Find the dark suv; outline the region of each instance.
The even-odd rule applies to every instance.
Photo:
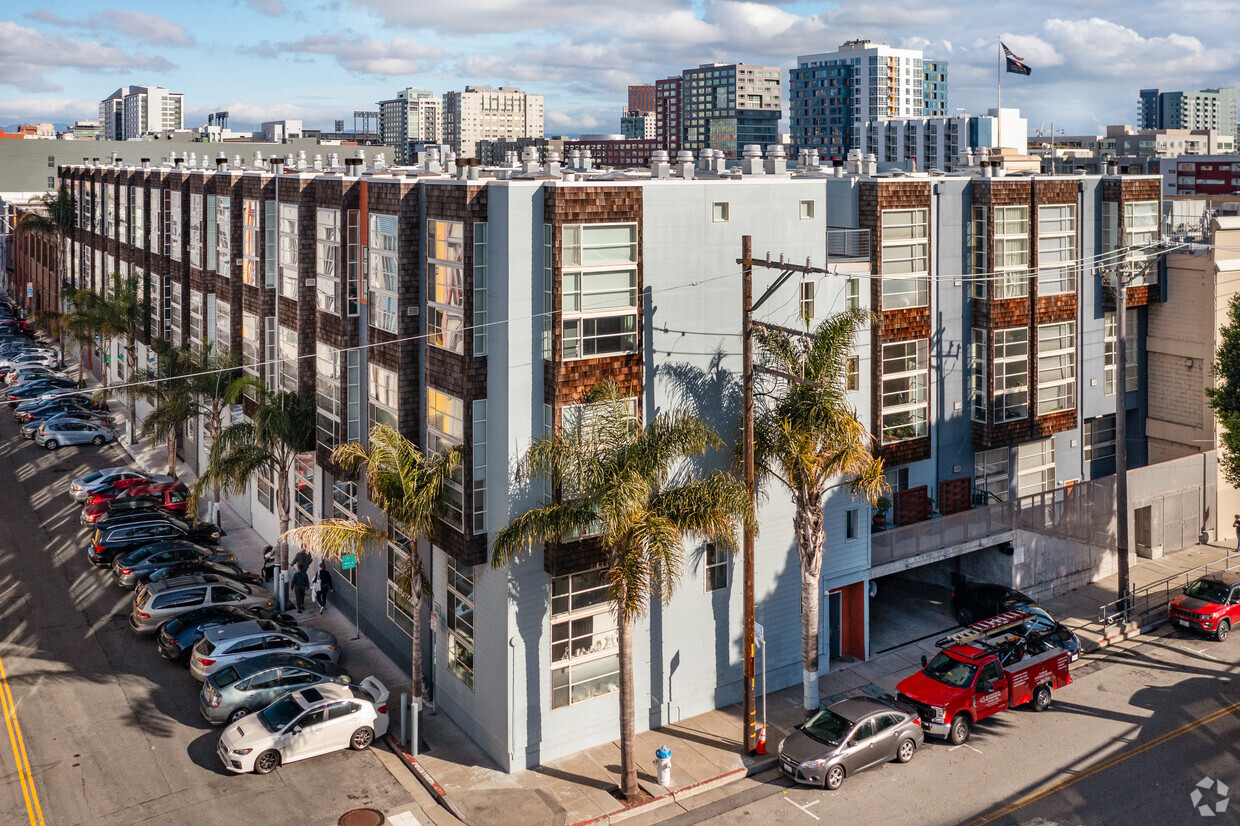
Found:
[[[100,566],[110,565],[118,555],[125,554],[161,540],[182,539],[209,545],[216,544],[222,532],[218,527],[208,522],[193,526],[170,517],[164,517],[149,521],[133,522],[97,528],[87,548],[87,556],[93,564]]]
[[[951,599],[951,606],[954,618],[962,627],[1004,612],[1017,605],[1026,605],[1034,603],[1033,598],[1014,589],[998,584],[962,581],[955,585]]]

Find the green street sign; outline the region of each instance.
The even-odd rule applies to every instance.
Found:
[[[344,554],[341,559],[341,570],[349,570],[355,568],[357,565],[357,555],[350,553],[348,554]]]

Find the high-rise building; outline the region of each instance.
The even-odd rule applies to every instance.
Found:
[[[1215,129],[1225,134],[1240,135],[1237,126],[1237,90],[1234,86],[1196,91],[1165,92],[1160,89],[1144,89],[1139,92],[1138,129]]]
[[[99,111],[103,138],[115,140],[125,140],[156,132],[184,129],[183,116],[183,93],[171,93],[167,88],[155,86],[126,86],[118,89],[100,103]]]
[[[646,111],[651,112],[655,111],[656,89],[656,84],[647,85],[632,85],[628,87],[628,111]]]
[[[970,159],[974,150],[1005,147],[1022,156],[1028,151],[1027,137],[1028,125],[1018,109],[991,109],[985,115],[902,117],[871,121],[863,125],[861,152],[874,155],[877,163],[907,164],[918,170],[924,171],[936,168],[951,171],[971,166]]]
[[[854,40],[843,43],[836,52],[798,56],[797,67],[789,71],[790,126],[794,150],[809,149],[827,156],[843,158],[849,149],[861,147],[861,137],[866,124],[900,117],[934,116],[947,114],[947,62],[925,60],[920,49],[899,49],[865,40]]]
[[[728,158],[739,158],[745,145],[756,144],[765,147],[778,142],[778,123],[782,115],[782,71],[779,67],[736,64],[711,63],[683,71],[680,84],[681,148],[696,152],[706,148],[723,151]]]
[[[514,87],[501,87],[497,90],[488,87],[469,86],[463,91],[446,92],[443,97],[443,142],[451,146],[459,157],[476,157],[476,143],[481,140],[513,140],[526,137],[535,138],[544,136],[544,119],[543,96],[527,93]]]
[[[384,144],[396,147],[396,164],[406,164],[416,157],[416,145],[439,144],[443,138],[443,102],[432,91],[410,87],[397,92],[395,98],[378,102],[380,117],[380,133]]]
[[[621,134],[627,139],[653,139],[657,137],[657,117],[653,109],[648,111],[629,110],[624,113],[621,118]]]
[[[680,77],[671,77],[656,81],[656,99],[655,103],[656,123],[656,135],[660,148],[674,155],[681,147],[682,136],[681,131],[681,91],[682,81]]]

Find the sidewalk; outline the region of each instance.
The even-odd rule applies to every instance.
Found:
[[[767,695],[767,756],[749,756],[741,753],[742,713],[736,704],[637,735],[639,784],[652,799],[627,810],[612,793],[619,781],[619,742],[596,746],[527,771],[506,774],[444,714],[424,713],[422,731],[432,750],[403,761],[434,793],[415,783],[407,785],[425,820],[440,826],[462,822],[434,802],[445,803],[472,826],[560,826],[613,823],[640,816],[645,823],[657,821],[659,808],[775,767],[778,742],[804,720],[800,684]],[[832,663],[832,671],[819,679],[823,706],[851,696],[894,696],[897,683],[920,666],[921,655],[936,652],[932,638],[895,648],[862,663]],[[1105,638],[1096,622],[1099,606],[1115,598],[1117,577],[1113,575],[1041,603],[1049,612],[1081,637],[1083,653],[1074,670],[1106,656],[1116,637]],[[409,689],[409,677],[364,636],[358,634],[351,617],[331,608],[323,615],[307,610],[304,624],[333,632],[345,645],[344,663],[356,676],[377,675],[395,696]],[[1227,557],[1230,546],[1199,545],[1157,560],[1134,559],[1130,575],[1134,589]],[[247,567],[258,568],[265,542],[226,504],[221,515],[228,546]],[[154,472],[166,471],[164,444],[122,446],[138,464]],[[672,787],[659,786],[654,776],[653,755],[664,744],[673,751]],[[113,404],[114,415],[122,422],[127,412],[122,400]],[[396,759],[381,750],[385,764],[399,772]],[[186,482],[191,474],[182,464],[178,475]]]

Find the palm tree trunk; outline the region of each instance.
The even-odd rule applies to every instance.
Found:
[[[801,563],[801,601],[804,710],[809,711],[817,709],[820,703],[818,684],[819,662],[819,612],[820,604],[819,585],[824,541],[823,530],[823,511],[818,499],[804,499],[798,497],[794,526]]]
[[[626,799],[634,797],[638,792],[636,763],[635,758],[634,687],[632,640],[633,633],[632,618],[621,611],[618,620],[618,643],[620,664],[619,683],[621,770],[620,790]]]
[[[278,489],[276,493],[280,535],[277,540],[276,557],[278,567],[276,572],[278,593],[278,601],[281,611],[285,609],[286,600],[284,587],[281,579],[288,568],[288,545],[285,535],[289,529],[290,517],[289,484],[289,472],[286,466],[280,466],[277,476]]]
[[[422,605],[424,597],[422,586],[422,567],[416,541],[410,546],[410,586],[411,630],[412,637],[411,650],[411,688],[412,706],[417,716],[416,735],[418,739],[417,751],[425,751],[422,721],[423,694]]]
[[[138,431],[136,421],[136,403],[137,399],[136,388],[131,387],[129,390],[129,416],[131,444],[135,445],[139,443]],[[135,371],[136,345],[131,337],[130,344],[126,349],[126,356],[128,360],[127,371],[129,377],[133,376]]]
[[[176,435],[176,430],[174,426],[169,431],[166,442],[167,461],[168,471],[169,475],[175,480],[177,477]]]

